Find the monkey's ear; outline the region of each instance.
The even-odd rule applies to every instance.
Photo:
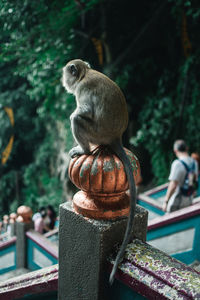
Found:
[[[71,64],[69,67],[70,72],[73,76],[77,76],[78,72],[78,70],[75,64]]]
[[[87,67],[91,69],[91,67],[89,63],[85,61],[83,62],[85,63]]]

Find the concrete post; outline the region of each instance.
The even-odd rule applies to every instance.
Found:
[[[58,285],[59,295],[59,300],[107,300],[106,291],[107,280],[105,280],[107,269],[107,258],[111,255],[116,245],[122,242],[127,222],[127,218],[120,219],[113,221],[106,221],[90,219],[86,218],[81,215],[76,214],[73,210],[70,201],[60,205],[59,238],[59,281]],[[147,211],[137,205],[132,236],[132,238],[137,238],[143,241],[146,241],[147,219]]]
[[[16,221],[15,223],[11,223],[10,226],[10,236],[12,237],[16,235]]]
[[[27,231],[34,228],[34,224],[33,222],[27,223],[16,222],[16,234],[17,238],[16,243],[16,264],[17,268],[26,268],[27,266],[27,255],[26,238],[26,231]]]

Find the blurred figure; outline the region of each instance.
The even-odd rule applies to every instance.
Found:
[[[196,194],[196,196],[200,196],[200,154],[197,152],[193,152],[191,155],[191,157],[197,161],[198,167],[198,173],[199,171],[198,176],[198,184]]]
[[[50,230],[54,229],[55,224],[56,220],[56,213],[52,205],[48,205],[47,208],[47,215],[49,218],[49,222],[50,223],[46,224],[49,229]]]
[[[198,167],[199,169],[200,161],[200,157],[199,153],[195,152],[194,151],[191,155],[191,157],[197,161]]]
[[[163,211],[171,212],[188,206],[192,204],[194,190],[192,186],[192,182],[193,178],[197,183],[198,177],[198,167],[197,163],[193,158],[189,156],[188,152],[188,148],[184,140],[178,140],[174,142],[173,150],[177,158],[172,162],[169,178],[169,184],[166,195],[164,204],[163,205]]]
[[[45,218],[47,215],[46,211],[44,210],[46,209],[44,209],[40,211],[40,215],[37,216],[37,218],[35,218],[34,223],[34,230],[40,233],[41,234],[43,234],[47,232],[49,230],[46,230],[45,221],[44,223]]]
[[[35,222],[36,219],[40,217],[41,217],[41,212],[45,210],[45,209],[44,205],[43,207],[40,207],[37,212],[33,215],[32,220]]]

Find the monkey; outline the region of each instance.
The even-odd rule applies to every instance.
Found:
[[[63,69],[62,83],[67,92],[72,94],[75,96],[76,104],[76,108],[70,117],[72,133],[75,140],[78,145],[70,150],[69,155],[73,157],[91,153],[91,145],[104,145],[109,147],[120,159],[123,163],[129,184],[130,198],[130,210],[125,233],[121,246],[115,260],[109,279],[110,285],[112,285],[118,265],[123,258],[127,244],[129,243],[134,219],[136,204],[136,188],[131,164],[126,154],[122,145],[122,136],[128,125],[128,111],[125,97],[118,85],[104,74],[92,69],[88,63],[80,59],[76,59],[68,62]]]

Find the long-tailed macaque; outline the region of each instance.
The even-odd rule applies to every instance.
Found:
[[[122,146],[122,133],[126,130],[128,123],[128,112],[125,98],[119,87],[105,75],[90,68],[89,64],[79,59],[69,61],[63,69],[63,73],[62,82],[67,92],[75,94],[77,107],[70,117],[73,136],[78,145],[70,150],[70,156],[73,157],[83,154],[89,154],[91,151],[91,145],[106,145],[110,147],[116,155],[120,158],[124,165],[129,184],[130,196],[130,211],[125,234],[122,244],[116,258],[110,277],[110,285],[114,280],[114,276],[117,269],[118,265],[123,257],[126,247],[130,239],[130,235],[132,230],[136,204],[136,191],[132,168],[129,160]]]

